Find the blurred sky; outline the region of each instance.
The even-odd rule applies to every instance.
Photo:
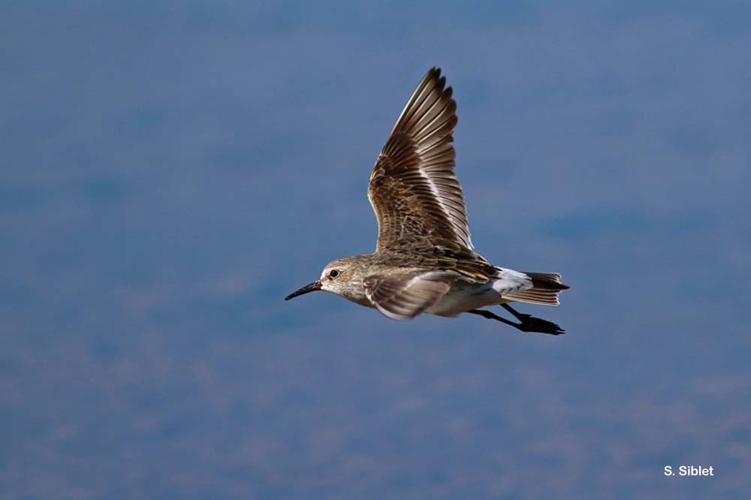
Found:
[[[489,498],[682,497],[738,498],[751,492],[751,381],[750,352],[751,152],[751,8],[747,2],[429,2],[364,4],[320,2],[1,2],[0,16],[0,498]],[[522,270],[562,272],[571,287],[560,308],[519,307],[565,326],[566,336],[524,335],[476,316],[396,322],[331,295],[315,293],[285,304],[283,295],[316,278],[329,259],[373,250],[377,228],[365,195],[370,168],[410,92],[431,65],[442,66],[458,102],[457,171],[466,193],[474,243],[494,263]],[[663,465],[714,465],[714,479],[665,479]]]

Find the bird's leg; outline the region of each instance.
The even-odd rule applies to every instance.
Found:
[[[527,332],[535,332],[556,335],[562,334],[566,331],[556,324],[531,315],[518,312],[508,304],[505,303],[500,305],[513,315],[519,322],[518,329]]]
[[[531,315],[518,312],[508,304],[506,303],[502,303],[504,304],[499,304],[510,313],[518,320],[521,322],[524,322],[530,318],[531,318]]]
[[[473,309],[465,312],[478,315],[488,319],[492,319],[513,327],[523,332],[531,332],[544,333],[554,335],[559,335],[565,333],[558,325],[529,315],[519,314],[519,318],[520,323],[515,323],[490,311],[485,310]]]
[[[487,319],[492,319],[503,323],[516,328],[519,329],[520,325],[498,315],[490,311],[486,310],[473,309],[465,312],[475,314],[483,317]]]

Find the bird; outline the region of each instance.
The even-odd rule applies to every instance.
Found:
[[[559,306],[559,292],[570,288],[562,282],[560,273],[522,272],[494,265],[475,250],[470,233],[463,192],[454,171],[455,161],[453,131],[457,123],[456,102],[452,97],[453,91],[438,67],[433,67],[424,75],[404,107],[377,159],[369,179],[368,196],[378,223],[377,245],[374,253],[340,258],[327,263],[319,278],[286,296],[287,300],[315,291],[331,292],[357,304],[376,309],[388,317],[397,320],[411,319],[424,313],[445,317],[454,317],[466,313],[501,322],[523,332],[559,335],[565,332],[559,325],[518,311],[509,304],[515,302]],[[517,321],[512,321],[485,308],[500,305]]]

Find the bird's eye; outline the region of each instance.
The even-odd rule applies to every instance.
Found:
[[[329,276],[331,278],[335,278],[339,275],[339,271],[335,269],[330,271]]]

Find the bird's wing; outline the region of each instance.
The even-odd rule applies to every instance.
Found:
[[[420,82],[398,119],[375,165],[370,178],[368,196],[377,218],[379,227],[377,251],[393,249],[420,242],[473,248],[470,235],[462,190],[454,173],[454,153],[452,132],[457,122],[456,107],[451,87],[445,88],[445,77],[440,76],[440,69],[432,68]]]
[[[400,320],[413,318],[428,309],[439,301],[451,288],[450,281],[451,275],[443,272],[421,270],[396,274],[382,275],[372,275],[365,278],[364,285],[367,297],[379,311],[391,318]]]

